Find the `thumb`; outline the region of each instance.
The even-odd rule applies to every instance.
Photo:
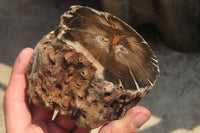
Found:
[[[137,107],[134,107],[128,111],[127,112],[123,119],[113,121],[106,125],[102,127],[99,133],[111,133],[109,132],[115,133],[119,133],[123,132],[130,133],[136,133],[141,126],[148,121],[151,115],[149,111],[145,108],[140,106],[135,106]]]

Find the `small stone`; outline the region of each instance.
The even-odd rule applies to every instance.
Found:
[[[118,18],[108,13],[97,11],[88,7],[78,6],[72,6],[70,10],[64,13],[61,17],[61,21],[59,25],[56,29],[45,36],[43,38],[36,46],[34,52],[27,69],[28,89],[27,93],[33,104],[46,107],[52,110],[58,110],[60,114],[66,117],[67,119],[75,121],[79,127],[90,128],[95,128],[110,121],[122,118],[125,114],[127,110],[136,105],[151,89],[157,80],[159,73],[158,62],[152,50],[142,37],[132,28]]]

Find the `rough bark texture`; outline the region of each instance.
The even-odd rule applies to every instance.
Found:
[[[70,11],[67,12],[62,15],[60,25],[53,31],[47,35],[39,42],[35,48],[34,53],[27,69],[28,87],[28,95],[31,99],[33,104],[47,107],[52,110],[59,110],[60,114],[71,120],[74,120],[78,126],[88,128],[94,128],[113,120],[123,117],[127,110],[136,105],[153,86],[159,75],[159,71],[156,58],[153,52],[145,41],[137,32],[119,19],[107,13],[97,11],[87,7],[77,6],[73,6]]]

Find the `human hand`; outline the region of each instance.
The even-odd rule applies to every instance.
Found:
[[[5,124],[7,133],[89,133],[91,129],[86,129],[77,127],[75,123],[66,119],[60,115],[57,116],[54,121],[51,120],[53,113],[53,111],[48,110],[42,107],[35,106],[33,105],[29,105],[28,102],[26,92],[27,85],[26,78],[25,74],[26,68],[33,52],[33,49],[27,48],[21,52],[17,58],[13,68],[9,84],[5,94],[4,101]],[[149,119],[151,115],[149,111],[145,107],[136,106],[129,110],[126,114],[123,119],[113,121],[105,125],[100,129],[99,133],[136,133],[141,126]]]

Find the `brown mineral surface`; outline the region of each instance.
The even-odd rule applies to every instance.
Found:
[[[132,28],[118,18],[108,13],[97,11],[88,7],[78,6],[72,6],[70,10],[64,13],[61,17],[61,21],[59,25],[56,29],[45,36],[43,38],[36,46],[27,70],[28,88],[27,92],[33,104],[46,107],[52,110],[58,110],[60,114],[71,120],[75,121],[78,126],[88,128],[94,128],[113,120],[122,118],[127,110],[136,105],[151,89],[157,80],[159,73],[158,62],[152,50],[142,37]]]

